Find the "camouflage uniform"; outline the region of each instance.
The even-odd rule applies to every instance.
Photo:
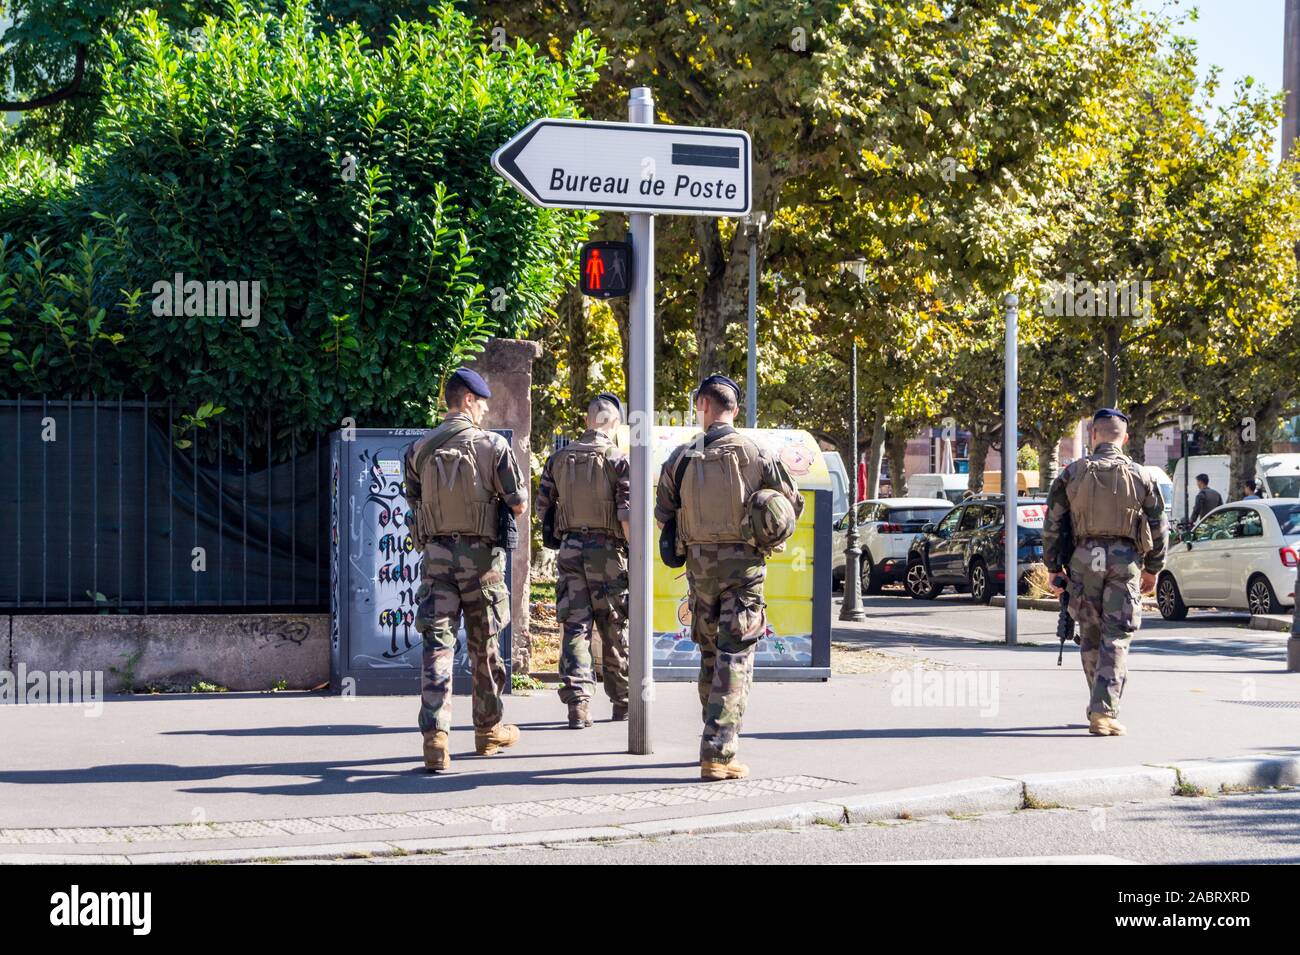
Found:
[[[701,664],[697,685],[704,723],[699,758],[721,764],[731,763],[737,755],[738,737],[753,675],[755,645],[767,629],[763,588],[766,570],[764,554],[749,543],[690,543],[685,550],[692,641],[700,648]],[[657,488],[655,517],[661,524],[673,519],[681,503],[675,474],[680,455],[700,439],[674,449],[663,465]],[[796,517],[803,511],[803,499],[783,464],[767,450],[760,447],[761,487],[779,491],[790,501]]]
[[[451,731],[452,675],[459,619],[463,614],[468,653],[472,666],[472,719],[476,729],[487,729],[501,723],[507,670],[499,655],[497,636],[510,619],[510,596],[505,584],[505,552],[495,536],[456,534],[415,540],[423,550],[415,627],[423,636],[421,704],[417,723],[426,736],[436,730]],[[489,443],[495,466],[490,475],[491,488],[508,507],[524,503],[524,480],[508,443],[501,435],[479,429],[474,441]],[[424,493],[414,462],[425,436],[411,445],[404,460],[406,497],[413,513],[419,513]],[[458,413],[449,415],[444,423],[469,417]],[[412,522],[412,534],[418,534],[416,522]]]
[[[1121,453],[1115,443],[1099,442],[1090,459],[1121,459],[1131,466],[1145,495],[1139,506],[1150,528],[1153,547],[1146,555],[1140,555],[1134,539],[1118,537],[1077,537],[1072,555],[1058,554],[1059,539],[1071,524],[1069,486],[1086,472],[1087,457],[1071,464],[1055,479],[1049,491],[1043,534],[1044,561],[1050,574],[1058,574],[1068,559],[1069,612],[1080,625],[1081,662],[1090,691],[1089,713],[1116,718],[1127,675],[1127,655],[1131,638],[1141,624],[1140,576],[1144,570],[1157,575],[1164,565],[1167,543],[1167,527],[1162,494],[1144,470]]]
[[[598,633],[601,652],[600,668],[605,691],[616,710],[625,711],[628,703],[628,569],[627,546],[620,533],[570,531],[564,534],[557,561],[556,610],[563,631],[559,671],[561,677],[560,700],[568,705],[589,701],[594,681],[592,651],[593,624]],[[630,504],[630,465],[627,457],[605,433],[590,428],[581,436],[579,444],[604,447],[614,482],[613,491],[617,520],[628,521]],[[551,455],[543,469],[534,511],[541,516],[557,501],[558,493]]]

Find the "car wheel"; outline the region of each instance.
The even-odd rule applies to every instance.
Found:
[[[969,572],[970,590],[973,599],[980,604],[988,605],[991,601],[995,589],[988,569],[984,562],[978,559],[972,562]]]
[[[1277,600],[1276,595],[1268,579],[1261,575],[1256,575],[1247,583],[1247,603],[1251,613],[1261,615],[1282,613],[1282,609]]]
[[[1175,580],[1171,574],[1165,573],[1159,579],[1157,587],[1157,603],[1162,616],[1165,620],[1178,621],[1186,618],[1188,611]]]
[[[879,571],[874,564],[869,553],[864,549],[861,558],[861,591],[865,594],[879,594],[883,584]]]
[[[909,562],[905,582],[908,593],[915,599],[934,599],[942,589],[934,584],[924,564],[920,560]]]

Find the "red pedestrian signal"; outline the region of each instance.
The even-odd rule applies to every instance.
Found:
[[[580,259],[580,289],[583,295],[604,299],[627,296],[630,292],[632,265],[632,243],[619,241],[597,241],[587,243],[582,247]]]

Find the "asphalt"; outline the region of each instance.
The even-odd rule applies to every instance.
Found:
[[[1300,755],[1300,698],[1296,675],[1284,673],[1286,634],[1248,629],[1246,616],[1198,614],[1178,627],[1148,619],[1133,653],[1123,715],[1132,735],[1099,740],[1084,731],[1086,689],[1074,654],[1058,669],[1053,614],[1021,610],[1021,647],[1000,645],[1002,611],[951,598],[928,604],[893,595],[868,598],[868,622],[836,628],[837,645],[871,651],[885,669],[814,683],[755,684],[741,744],[753,778],[741,785],[698,782],[699,705],[692,685],[660,684],[653,702],[654,754],[634,757],[626,752],[626,725],[608,722],[608,703],[595,703],[596,726],[570,731],[553,690],[513,696],[506,714],[524,730],[517,748],[490,758],[473,757],[467,700],[458,700],[452,773],[433,776],[422,772],[414,697],[336,697],[290,693],[113,698],[94,719],[70,707],[0,706],[0,855],[168,853],[480,837],[490,843],[564,829],[599,832],[661,820],[690,820],[815,802],[838,806],[858,796],[981,778],[1069,772],[1104,776],[1105,770],[1208,758]]]
[[[680,834],[654,839],[609,840],[518,846],[467,848],[436,853],[340,861],[352,865],[530,865],[761,864],[774,865],[892,863],[913,864],[1300,864],[1300,792],[1233,795],[1219,798],[1171,798],[1099,808],[1008,811],[972,816],[937,815],[910,820],[840,825],[814,824],[795,829]]]

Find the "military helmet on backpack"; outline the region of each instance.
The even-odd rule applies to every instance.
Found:
[[[745,540],[766,554],[779,550],[794,533],[797,519],[792,505],[782,493],[771,489],[762,489],[755,492],[746,503],[742,530]]]

